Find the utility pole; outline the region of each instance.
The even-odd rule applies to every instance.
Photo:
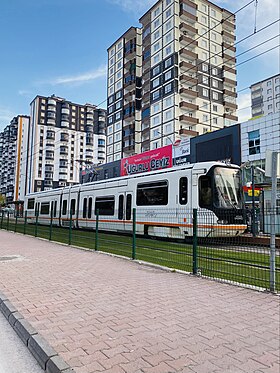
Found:
[[[252,233],[254,238],[256,235],[256,221],[255,204],[255,184],[254,171],[254,167],[255,166],[251,165],[251,170],[252,188]]]
[[[276,209],[277,187],[277,169],[278,153],[276,152],[272,152],[272,159],[271,176],[272,180],[271,203],[271,227],[270,250],[270,291],[275,292],[275,280],[276,282],[275,273],[275,260],[276,254],[275,235],[276,213]]]

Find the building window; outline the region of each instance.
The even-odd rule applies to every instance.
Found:
[[[259,154],[260,152],[260,135],[259,130],[255,130],[255,131],[248,132],[249,148],[249,155]]]
[[[208,72],[208,65],[206,64],[202,64],[202,70],[206,72]]]
[[[218,106],[217,105],[213,105],[213,111],[216,112],[218,111]]]
[[[217,92],[213,92],[213,98],[214,100],[218,100],[219,98],[219,96]]]
[[[152,81],[152,89],[153,89],[159,86],[160,84],[160,78],[159,77],[155,79]]]
[[[155,66],[152,70],[152,77],[156,76],[157,75],[161,72],[161,65],[159,65]]]
[[[202,93],[204,97],[209,97],[209,93],[208,89],[203,88],[203,92]]]
[[[202,79],[202,83],[208,85],[209,84],[209,80],[208,76],[204,76],[203,74]]]

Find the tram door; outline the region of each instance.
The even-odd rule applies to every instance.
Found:
[[[125,192],[123,193],[119,193],[118,198],[118,225],[120,230],[131,230],[132,228],[132,218],[133,220],[132,211],[132,192]]]

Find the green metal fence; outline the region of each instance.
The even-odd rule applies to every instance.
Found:
[[[280,291],[280,239],[276,239],[276,252],[274,268],[271,264],[270,234],[259,234],[256,238],[246,231],[241,234],[241,228],[229,229],[225,223],[217,223],[210,212],[199,210],[188,211],[184,209],[148,210],[140,209],[133,209],[130,220],[120,220],[99,215],[98,211],[90,218],[85,218],[78,221],[72,214],[68,214],[68,218],[63,219],[63,228],[57,224],[62,224],[61,220],[49,216],[44,220],[37,216],[30,217],[25,213],[23,217],[15,217],[3,212],[0,216],[0,229],[12,231],[67,244],[106,252],[175,269],[186,271],[198,276],[202,276],[238,284],[247,285],[273,291]],[[84,229],[77,229],[77,224],[82,225]]]

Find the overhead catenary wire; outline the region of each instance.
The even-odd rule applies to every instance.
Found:
[[[208,30],[205,34],[209,33],[212,30],[227,19],[232,17],[233,14],[236,14],[254,2],[255,0],[249,2],[242,7],[238,9],[235,13],[233,13],[228,17],[217,24]],[[280,20],[276,20],[265,26],[257,31],[257,33],[262,31],[266,29],[276,23]],[[246,40],[254,35],[255,33],[249,35],[235,43],[234,45],[236,45]],[[201,35],[186,46],[183,48],[185,48],[189,45],[190,45],[195,41],[202,37],[203,37],[204,34]],[[107,98],[97,105],[95,106],[97,107],[106,102]],[[31,155],[28,156],[28,158],[37,154],[41,151],[39,150]],[[247,61],[245,61],[241,64],[243,64],[257,57],[258,56],[254,57],[253,57]],[[33,148],[34,147],[40,144],[40,142],[33,144]],[[200,62],[200,64],[207,62],[209,58],[204,61]],[[60,141],[58,141],[53,144],[55,145],[60,143]],[[223,52],[220,52],[215,55],[218,55]],[[43,150],[47,149],[44,147],[44,148],[40,150]],[[246,53],[247,52],[243,52],[242,54]],[[256,48],[257,46],[253,47]],[[264,51],[262,54],[265,53]],[[237,93],[240,92],[239,90]],[[202,108],[201,106],[199,109]],[[186,72],[189,70],[185,71]],[[247,89],[250,87],[246,88]]]

